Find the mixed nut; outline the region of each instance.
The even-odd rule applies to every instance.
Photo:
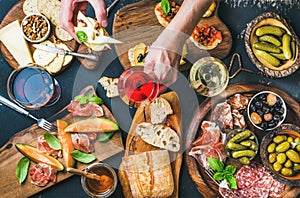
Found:
[[[49,29],[50,27],[44,16],[35,14],[25,17],[21,24],[23,32],[26,38],[31,41],[40,41],[46,37],[49,32]]]
[[[278,126],[284,120],[286,112],[286,108],[284,102],[277,94],[270,92],[261,92],[252,98],[249,104],[248,109],[248,114],[251,121],[257,128],[264,130],[269,130],[274,128]]]

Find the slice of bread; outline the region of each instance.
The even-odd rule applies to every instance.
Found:
[[[144,141],[151,145],[168,150],[174,152],[175,152],[179,151],[180,147],[180,142],[178,134],[172,129],[169,127],[164,128],[164,125],[154,125],[150,123],[144,122],[139,124],[138,124],[135,131],[141,138]]]
[[[37,1],[39,0],[25,0],[23,4],[23,11],[25,14],[26,15],[34,14],[35,13],[39,13],[37,6]]]
[[[111,78],[104,76],[100,78],[98,82],[99,82],[104,89],[105,90],[107,91],[106,95],[109,99],[110,98],[114,97],[119,96],[118,87],[118,78]]]
[[[164,123],[168,115],[173,114],[173,111],[168,101],[165,99],[161,97],[157,98],[150,104],[150,113],[151,123],[154,124],[159,124]]]

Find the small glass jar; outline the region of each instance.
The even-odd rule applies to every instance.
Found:
[[[81,177],[81,183],[84,190],[89,196],[94,197],[99,197],[103,198],[108,197],[113,194],[113,193],[116,189],[117,185],[117,176],[113,168],[109,165],[105,163],[102,163],[98,162],[100,163],[95,163],[88,166],[85,170],[87,172],[93,173],[98,175],[104,179],[100,181],[98,181],[94,179],[90,179],[84,176]]]

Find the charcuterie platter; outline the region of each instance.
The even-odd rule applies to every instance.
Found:
[[[233,98],[236,94],[240,94],[246,97],[251,97],[257,93],[263,91],[270,91],[278,94],[285,101],[287,109],[287,114],[284,123],[298,125],[300,118],[300,106],[293,98],[283,91],[277,88],[259,84],[254,84],[242,83],[228,86],[224,92],[215,97],[206,99],[195,112],[194,116],[187,133],[186,144],[186,162],[188,169],[188,171],[198,190],[204,197],[211,197],[220,196],[219,188],[209,176],[205,172],[205,170],[198,160],[191,156],[190,152],[193,146],[192,144],[197,138],[201,137],[201,131],[200,127],[204,120],[210,120],[215,107],[230,98]],[[299,188],[296,186],[285,185],[280,194],[271,195],[269,196],[292,197],[297,197],[300,192]],[[259,130],[252,125],[245,113],[245,117],[247,128],[254,133],[258,140],[259,145],[263,138],[269,132]],[[263,166],[262,160],[258,152],[252,161],[256,164],[251,166],[256,166],[262,168]],[[225,162],[237,166],[237,171],[246,165],[237,162],[230,159]],[[243,175],[247,174],[245,171]],[[264,182],[268,182],[261,180]]]
[[[147,153],[153,156],[155,152],[167,152],[169,156],[170,160],[167,164],[168,166],[170,162],[171,171],[171,175],[166,173],[165,177],[159,180],[166,181],[155,187],[159,190],[159,186],[162,186],[170,184],[168,187],[161,189],[161,193],[167,193],[166,197],[178,197],[179,181],[179,177],[182,161],[182,157],[181,148],[175,152],[165,150],[144,141],[143,137],[137,134],[137,128],[145,123],[150,123],[151,118],[150,113],[150,106],[138,108],[132,122],[132,124],[127,137],[126,143],[125,154],[122,162],[119,169],[119,178],[122,185],[123,190],[123,194],[127,197],[132,197],[134,192],[133,189],[132,184],[135,181],[130,180],[130,173],[126,167],[126,164],[128,164],[128,159],[133,156],[138,156]],[[173,113],[166,118],[165,126],[163,127],[173,129],[177,135],[176,135],[179,139],[179,144],[182,145],[181,134],[181,110],[179,100],[177,94],[174,92],[170,92],[159,96],[168,102],[173,111]],[[154,179],[151,183],[162,182],[155,179],[156,175],[154,174],[155,170],[154,168],[156,163],[154,161],[149,170],[153,170],[153,175]],[[141,179],[137,179],[138,183],[144,181]],[[166,178],[170,178],[174,177],[168,182]],[[161,134],[167,132],[162,130]],[[154,138],[154,133],[150,138]],[[151,158],[154,160],[157,158],[153,157]],[[141,163],[141,161],[137,161],[137,163]],[[163,168],[166,164],[162,164]],[[157,163],[161,163],[158,160]],[[159,173],[157,176],[159,177]]]
[[[40,139],[46,131],[40,128],[35,124],[15,134],[0,150],[0,157],[1,167],[0,171],[1,175],[1,188],[0,192],[3,197],[28,197],[54,185],[72,176],[74,174],[67,173],[65,169],[61,171],[57,171],[56,182],[51,182],[41,187],[32,183],[32,179],[28,172],[26,180],[20,185],[16,176],[16,170],[18,162],[24,156],[17,150],[16,145],[29,145],[39,149]],[[61,123],[68,123],[69,125],[64,129],[65,133],[70,133],[75,151],[77,146],[85,149],[89,149],[89,152],[97,158],[91,162],[85,163],[69,159],[68,162],[64,152],[64,146],[70,146],[70,143],[66,144],[62,143],[62,155],[57,158],[65,167],[74,166],[75,162],[75,167],[82,170],[92,163],[106,159],[124,150],[121,134],[119,130],[113,132],[113,136],[107,139],[100,138],[106,134],[102,132],[96,134],[97,138],[87,144],[83,144],[83,139],[79,137],[82,133],[75,133],[71,132],[67,132],[68,126],[71,131],[79,130],[80,124],[76,126],[78,128],[76,129],[72,127],[72,123],[78,123],[83,120],[95,120],[104,119],[115,123],[116,121],[109,109],[103,104],[96,108],[101,107],[104,116],[97,118],[87,118],[73,113],[76,111],[70,112],[70,108],[74,110],[76,103],[72,103],[58,113],[51,117],[51,121],[56,125],[59,119]],[[65,137],[58,132],[61,143]],[[30,163],[30,167],[40,164],[32,161]],[[85,89],[84,91],[93,90],[91,86]],[[82,143],[76,146],[74,141],[74,140]],[[90,108],[89,112],[95,112],[95,109]],[[96,125],[89,124],[89,128]],[[93,148],[89,146],[93,144]],[[88,134],[93,134],[93,132]]]
[[[123,41],[123,44],[117,45],[116,50],[120,61],[123,67],[127,68],[131,66],[131,64],[128,58],[128,50],[134,47],[140,43],[144,43],[147,45],[151,45],[164,28],[160,25],[155,14],[155,7],[160,1],[145,0],[135,3],[127,5],[122,8],[116,13],[113,25],[113,33],[115,38]],[[227,27],[221,20],[218,16],[218,2],[216,9],[210,17],[203,18],[199,21],[198,26],[203,26],[204,24],[208,24],[213,26],[217,29],[222,32],[223,39],[221,43],[215,48],[211,50],[206,51],[196,47],[188,38],[187,43],[187,53],[186,58],[189,62],[193,62],[197,60],[201,57],[210,55],[221,59],[225,58],[230,52],[232,44],[232,39],[231,34]],[[184,64],[179,67],[180,70],[190,69],[191,65],[189,64]],[[179,0],[180,1],[174,1],[179,4],[183,2]]]

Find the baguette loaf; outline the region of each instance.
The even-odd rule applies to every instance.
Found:
[[[150,123],[144,122],[139,124],[138,124],[135,131],[141,138],[144,141],[151,145],[161,148],[166,149],[170,151],[175,152],[179,151],[180,147],[180,143],[178,134],[172,129],[169,127],[164,128],[164,125],[154,125]]]
[[[173,114],[173,111],[168,101],[165,99],[161,97],[157,98],[150,104],[150,115],[151,123],[154,124],[163,124],[166,119],[168,115]]]
[[[130,185],[130,189],[133,197],[137,198],[148,197],[168,197],[173,193],[174,189],[174,184],[172,172],[169,155],[166,150],[158,150],[154,151],[144,152],[142,153],[123,157],[122,163],[128,180]]]

